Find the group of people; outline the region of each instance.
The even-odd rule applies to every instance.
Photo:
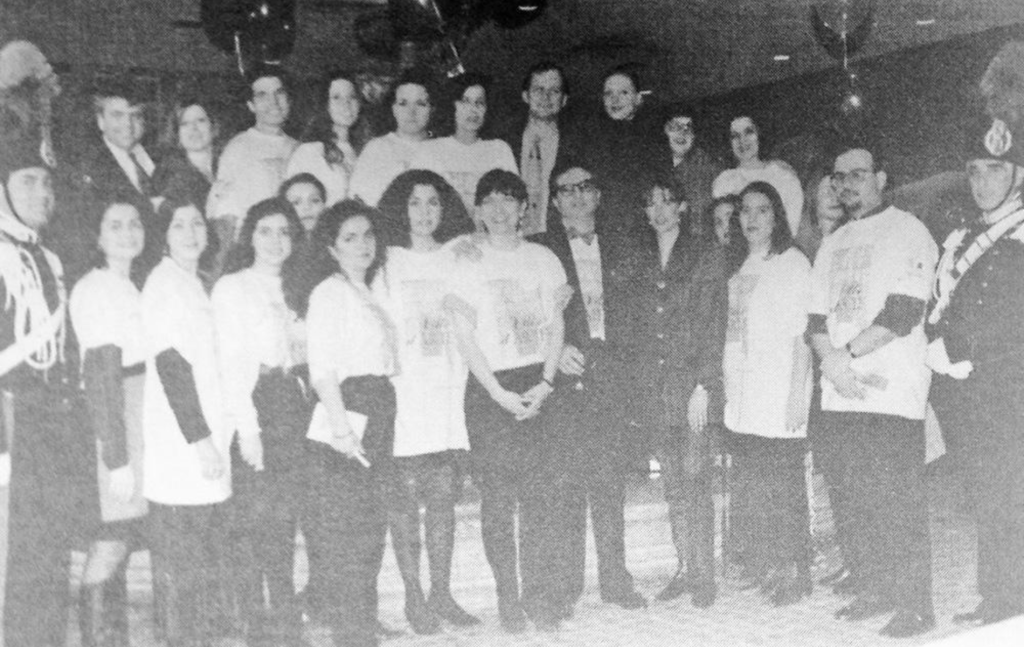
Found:
[[[31,136],[0,149],[0,283],[4,296],[0,370],[11,485],[3,630],[9,646],[65,645],[68,550],[87,547],[77,612],[84,645],[128,645],[125,568],[131,550],[151,550],[155,627],[171,646],[204,645],[220,633],[236,633],[252,645],[301,645],[302,614],[329,626],[337,645],[376,645],[380,634],[376,585],[388,531],[405,590],[405,615],[416,634],[479,624],[451,595],[456,509],[467,473],[479,491],[483,548],[493,572],[501,627],[509,632],[556,630],[583,594],[588,507],[594,535],[601,600],[632,610],[648,606],[626,565],[624,510],[626,476],[652,458],[660,465],[679,567],[656,598],[665,602],[687,594],[698,608],[716,600],[714,482],[716,456],[732,455],[730,558],[775,606],[794,603],[812,591],[806,469],[808,448],[826,476],[843,562],[834,587],[856,596],[836,614],[853,621],[892,612],[883,634],[910,637],[933,627],[923,423],[933,371],[943,396],[939,419],[958,435],[977,502],[981,606],[963,619],[993,621],[1024,612],[1024,480],[1020,447],[1020,328],[1024,145],[1001,121],[988,121],[965,158],[977,209],[939,250],[922,221],[886,202],[887,177],[877,152],[860,143],[841,146],[805,209],[801,181],[788,163],[762,158],[757,124],[741,114],[729,126],[736,166],[727,170],[696,144],[694,113],[684,107],[653,118],[634,71],[615,67],[603,78],[603,110],[597,123],[565,123],[569,79],[557,64],[533,65],[522,82],[525,117],[488,140],[488,78],[468,73],[440,87],[417,69],[401,74],[390,93],[393,131],[370,139],[355,78],[337,73],[326,78],[322,106],[300,144],[283,131],[290,111],[289,81],[278,68],[261,68],[249,80],[247,102],[255,123],[217,151],[218,119],[202,100],[184,97],[169,114],[170,153],[155,160],[143,146],[143,105],[129,85],[98,88],[94,108],[102,139],[83,160],[75,190],[82,211],[54,217],[53,170]],[[305,539],[310,580],[300,596],[292,576],[297,529]],[[802,221],[820,228],[818,249],[800,249],[794,239]],[[451,135],[432,138],[435,112],[448,112]],[[429,589],[420,581],[421,540],[429,561]]]

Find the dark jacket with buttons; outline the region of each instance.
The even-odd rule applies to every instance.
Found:
[[[944,338],[951,362],[970,360],[978,371],[999,366],[1001,371],[1013,371],[1005,377],[1024,374],[1024,287],[1024,241],[1013,237],[1023,235],[1020,229],[1002,236],[961,278],[951,296],[950,301],[932,335]],[[963,245],[969,245],[974,239],[968,236]]]
[[[696,385],[702,384],[709,394],[709,423],[721,421],[723,408],[722,361],[728,305],[728,280],[724,247],[691,238],[682,230],[674,245],[665,268],[661,268],[659,251],[655,232],[648,227],[636,244],[630,274],[633,278],[631,289],[630,326],[632,336],[636,415],[640,422],[652,428],[685,427],[688,400]]]

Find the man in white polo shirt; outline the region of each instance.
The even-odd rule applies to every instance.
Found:
[[[883,192],[887,178],[876,157],[864,148],[848,148],[836,158],[832,178],[849,221],[822,242],[813,269],[809,333],[822,370],[822,428],[839,445],[835,473],[826,476],[837,482],[847,496],[851,550],[849,567],[857,579],[857,598],[836,614],[854,621],[897,611],[881,633],[891,636],[910,636],[933,628],[927,498],[924,489],[924,417],[931,375],[925,363],[927,341],[922,323],[937,259],[937,248],[925,226],[915,216],[883,203]]]

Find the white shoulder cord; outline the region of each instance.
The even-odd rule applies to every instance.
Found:
[[[32,369],[47,370],[63,359],[66,328],[63,310],[64,306],[63,299],[55,311],[51,312],[46,301],[38,267],[32,255],[20,246],[16,246],[19,262],[13,267],[0,265],[0,277],[6,287],[5,310],[14,308],[14,330],[15,346],[32,344],[31,348],[25,348],[24,360]],[[30,339],[49,327],[54,331],[38,341]]]

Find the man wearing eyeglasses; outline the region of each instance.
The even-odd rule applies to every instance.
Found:
[[[541,61],[530,67],[522,82],[522,101],[527,107],[525,118],[520,117],[507,125],[501,137],[508,143],[518,164],[520,175],[526,184],[528,193],[527,210],[520,228],[527,235],[546,231],[548,205],[550,200],[548,187],[551,173],[556,164],[565,154],[568,143],[563,121],[562,112],[567,103],[569,94],[568,82],[561,67],[550,61]]]
[[[855,577],[857,598],[837,612],[837,617],[859,620],[896,611],[881,633],[896,637],[916,635],[933,627],[927,497],[924,488],[924,417],[931,375],[925,361],[927,341],[923,326],[938,250],[925,226],[913,215],[886,204],[882,198],[887,178],[876,155],[863,148],[848,148],[835,159],[832,180],[849,221],[824,240],[815,261],[812,279],[812,303],[808,331],[822,370],[821,433],[831,451],[831,472],[825,476],[844,491],[848,508],[837,522],[849,529],[849,568]]]
[[[561,617],[568,618],[584,589],[587,510],[589,504],[598,559],[599,584],[602,600],[629,609],[644,608],[648,601],[636,591],[625,563],[624,524],[624,468],[626,463],[622,433],[625,428],[627,345],[629,337],[623,242],[597,228],[602,195],[598,177],[577,161],[568,161],[554,168],[550,190],[552,197],[547,230],[531,239],[549,248],[561,261],[573,294],[565,310],[565,341],[555,382],[557,400],[551,408],[550,428],[554,434],[549,459],[559,491],[557,511],[550,516],[562,540],[555,543],[562,552],[555,558],[561,590]]]

